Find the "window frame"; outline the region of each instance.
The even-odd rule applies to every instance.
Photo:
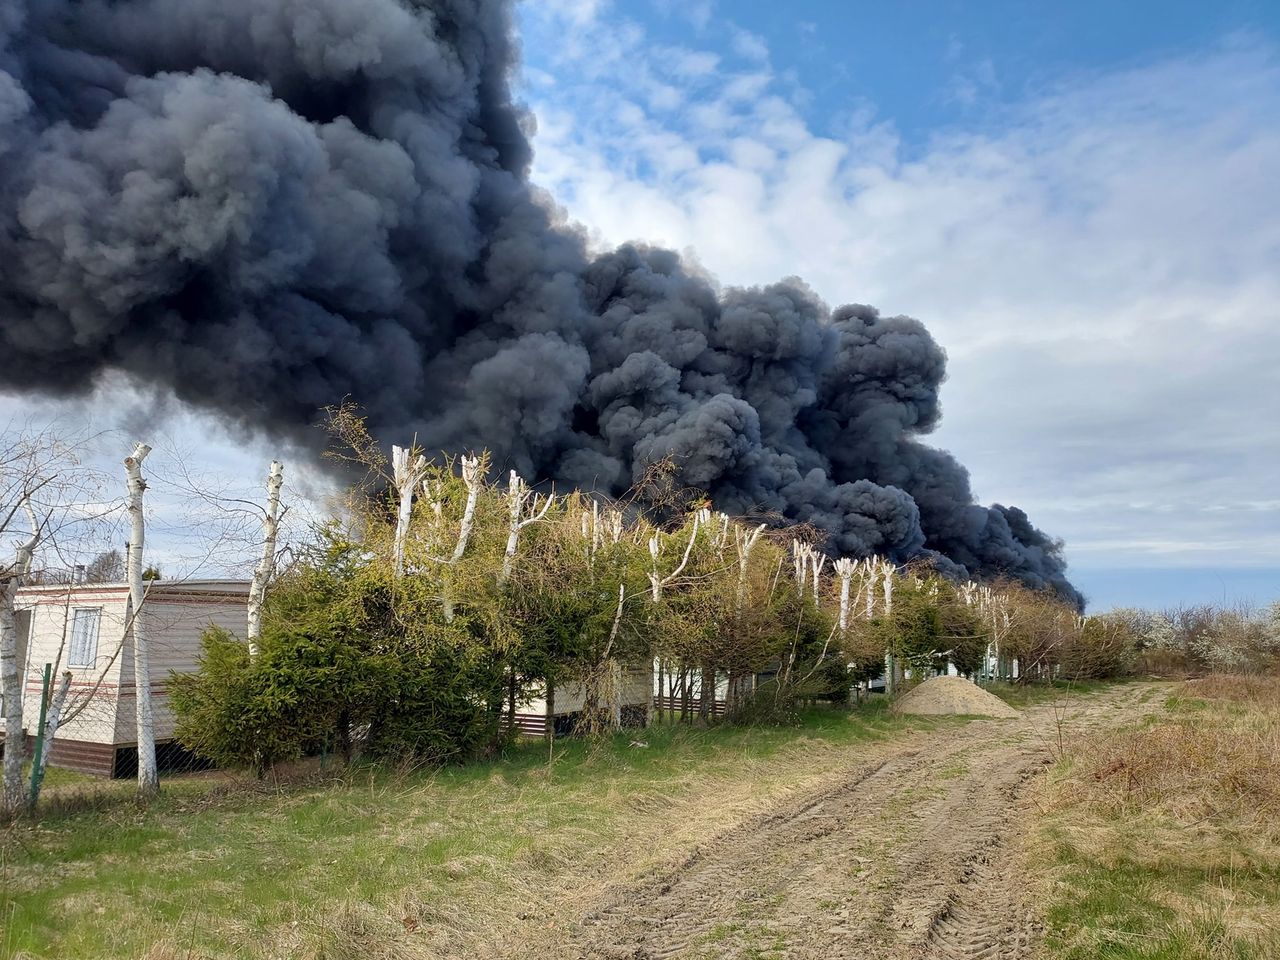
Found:
[[[68,639],[67,665],[72,668],[92,668],[96,666],[103,608],[102,606],[78,606],[73,608]],[[86,656],[83,661],[77,660],[76,629],[76,624],[80,619],[80,614],[93,614],[94,627],[91,640],[85,644],[86,650]]]

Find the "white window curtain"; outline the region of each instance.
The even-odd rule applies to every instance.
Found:
[[[96,661],[101,609],[93,608],[81,608],[74,610],[70,641],[69,666],[76,667],[92,667]]]

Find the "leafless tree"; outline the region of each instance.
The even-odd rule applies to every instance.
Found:
[[[87,583],[113,583],[122,582],[125,576],[123,556],[119,550],[114,548],[98,553],[84,568],[83,580]]]
[[[82,463],[80,453],[90,438],[61,436],[53,427],[37,429],[25,424],[10,423],[0,435],[0,538],[14,540],[13,560],[0,566],[0,693],[4,709],[5,743],[1,811],[10,817],[34,801],[43,767],[63,716],[70,679],[57,662],[59,679],[45,705],[45,748],[34,779],[35,789],[29,788],[24,775],[28,721],[25,691],[27,680],[17,613],[18,588],[52,569],[73,570],[67,559],[84,546],[86,529],[112,514],[114,506],[103,501],[97,475]],[[73,578],[69,575],[56,578],[70,584]]]

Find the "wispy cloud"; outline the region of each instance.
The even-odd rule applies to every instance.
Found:
[[[765,64],[769,59],[769,49],[764,38],[740,27],[730,26],[730,32],[732,47],[737,54],[745,59]]]
[[[1239,35],[1198,53],[1113,73],[1073,76],[984,117],[981,127],[945,131],[909,150],[869,108],[852,116],[839,137],[819,135],[806,124],[791,93],[763,57],[752,70],[724,60],[681,87],[684,104],[664,114],[642,106],[652,85],[675,81],[671,58],[634,27],[626,50],[590,82],[533,94],[540,120],[536,175],[603,244],[639,238],[691,251],[725,283],[750,284],[800,273],[832,302],[863,301],[924,318],[952,354],[952,381],[943,393],[948,415],[938,438],[970,465],[981,496],[1026,505],[1046,527],[1066,537],[1077,561],[1262,563],[1273,557],[1280,531],[1273,481],[1280,465],[1279,378],[1280,263],[1280,60],[1272,45]],[[561,77],[579,76],[586,67],[568,55],[554,68]],[[993,67],[974,81],[985,90],[997,81]],[[588,28],[578,50],[604,44]]]
[[[711,0],[652,0],[654,8],[662,15],[681,19],[700,30],[706,27],[711,20],[715,10],[715,3]]]

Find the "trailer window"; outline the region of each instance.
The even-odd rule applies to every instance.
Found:
[[[73,613],[69,655],[69,667],[89,667],[94,665],[96,660],[101,608],[76,608]]]

